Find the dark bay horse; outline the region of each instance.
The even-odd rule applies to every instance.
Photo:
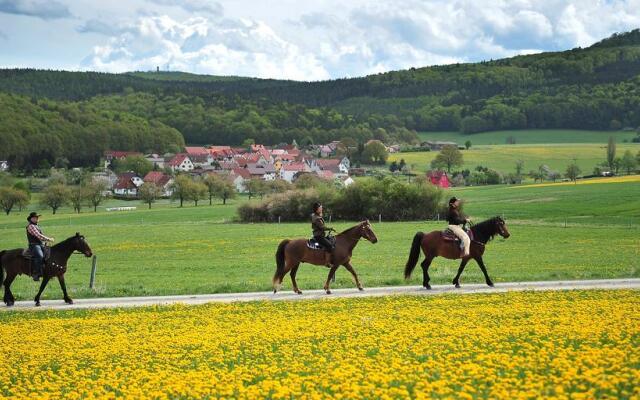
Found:
[[[274,294],[278,291],[286,274],[290,272],[294,293],[302,294],[296,283],[296,273],[301,262],[309,263],[315,265],[324,265],[330,269],[324,288],[327,294],[332,294],[329,285],[338,267],[342,265],[351,273],[359,290],[364,290],[354,269],[350,262],[353,251],[360,239],[364,238],[372,243],[377,243],[377,238],[368,220],[364,221],[336,235],[336,239],[333,264],[331,264],[329,254],[324,250],[310,249],[307,245],[307,239],[283,240],[279,245],[276,254],[277,268],[273,278]]]
[[[72,299],[68,295],[66,288],[64,277],[67,267],[68,260],[73,253],[77,251],[88,257],[92,257],[92,250],[83,235],[77,234],[51,247],[51,254],[44,266],[43,277],[39,290],[34,300],[36,306],[40,306],[40,297],[51,278],[57,277],[64,295],[64,301],[68,304],[73,304]],[[13,250],[0,251],[0,281],[2,281],[3,271],[6,271],[6,277],[3,282],[4,286],[4,303],[8,306],[14,306],[15,299],[10,289],[10,287],[17,275],[23,274],[31,276],[31,261],[23,256],[24,249],[15,249]]]
[[[428,272],[429,266],[434,258],[440,256],[449,259],[457,259],[461,258],[461,253],[458,241],[444,240],[442,231],[433,231],[427,234],[419,232],[415,234],[411,248],[409,258],[406,264],[404,273],[405,279],[409,279],[415,267],[420,256],[420,247],[426,257],[421,264],[423,271],[423,286],[427,289],[432,289],[429,283],[430,279]],[[475,259],[484,275],[487,285],[493,287],[493,283],[489,277],[484,263],[482,257],[485,250],[485,246],[494,236],[498,234],[504,238],[508,238],[510,234],[504,220],[500,217],[495,217],[474,225],[471,229],[473,236],[471,243],[469,256],[463,257],[460,266],[456,275],[452,282],[456,288],[460,288],[459,279],[465,267],[470,259]]]

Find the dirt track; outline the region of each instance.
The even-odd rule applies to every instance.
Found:
[[[0,306],[0,310],[4,311],[17,310],[46,310],[51,309],[62,310],[96,308],[136,307],[140,306],[165,305],[178,303],[193,305],[216,302],[225,303],[231,302],[305,300],[383,296],[394,295],[426,295],[489,293],[497,293],[511,291],[537,291],[560,290],[599,289],[640,289],[640,279],[614,279],[610,280],[562,281],[527,282],[498,283],[495,287],[490,288],[483,284],[468,284],[459,289],[455,289],[452,285],[434,285],[432,290],[428,290],[415,286],[366,288],[361,292],[356,289],[334,289],[332,295],[327,295],[321,290],[308,290],[301,295],[297,295],[290,291],[285,291],[274,294],[270,292],[241,293],[200,295],[164,296],[105,298],[77,299],[73,305],[67,305],[61,300],[42,300],[42,307],[35,307],[33,301],[22,301],[16,302],[14,307]]]

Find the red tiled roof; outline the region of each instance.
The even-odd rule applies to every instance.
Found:
[[[114,184],[114,189],[137,189],[137,186],[132,182],[131,177],[125,176],[123,176],[124,174],[120,176],[119,176],[117,181],[115,185]]]
[[[204,147],[200,146],[187,146],[186,145],[185,150],[188,155],[198,155],[207,154],[208,150]]]
[[[143,179],[143,181],[149,183],[153,183],[161,187],[165,186],[171,179],[171,177],[159,171],[150,171]]]
[[[243,168],[237,168],[233,169],[233,174],[243,177],[245,179],[249,179],[251,178],[251,174],[247,169]]]
[[[184,160],[188,158],[189,157],[185,154],[177,154],[174,158],[169,161],[168,165],[173,167],[174,166],[176,167],[181,165]]]
[[[286,171],[305,171],[306,169],[306,167],[304,163],[293,163],[291,164],[286,164],[282,166],[282,169]]]

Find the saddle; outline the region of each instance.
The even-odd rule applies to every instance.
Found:
[[[442,237],[444,241],[450,241],[457,242],[460,248],[463,249],[464,246],[461,239],[458,238],[450,229],[446,228],[446,229],[442,231]],[[470,229],[466,229],[465,231],[471,240],[472,241],[474,240],[474,236],[472,231]]]
[[[51,249],[47,246],[43,246],[44,260],[43,260],[45,264],[46,265],[50,258],[51,253]],[[26,248],[22,250],[21,256],[26,259],[31,260],[32,259],[32,255],[30,249]]]
[[[314,238],[310,238],[306,243],[308,248],[314,250],[325,250],[323,246]],[[327,236],[327,238],[331,244],[333,249],[334,246],[335,248],[335,244],[336,240],[334,236]]]

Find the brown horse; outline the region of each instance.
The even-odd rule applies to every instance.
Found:
[[[92,257],[92,250],[82,235],[76,232],[76,235],[69,238],[62,242],[51,247],[51,251],[49,259],[45,262],[43,278],[40,288],[34,300],[36,306],[40,306],[40,297],[51,278],[57,277],[64,295],[64,301],[68,304],[73,304],[72,299],[68,295],[66,288],[64,277],[67,267],[68,260],[75,251],[79,251],[87,257]],[[14,306],[15,299],[10,289],[12,283],[17,275],[23,274],[31,276],[31,264],[30,259],[24,258],[23,253],[24,249],[0,251],[0,281],[2,281],[3,270],[6,271],[6,277],[3,282],[4,286],[4,303],[8,306]]]
[[[470,259],[475,259],[484,275],[487,285],[494,287],[493,283],[489,277],[484,263],[482,257],[484,253],[486,244],[497,234],[506,239],[510,234],[504,220],[500,217],[495,217],[474,225],[471,229],[473,238],[471,242],[469,257],[461,257],[460,242],[445,239],[442,231],[433,231],[427,234],[420,232],[415,234],[410,252],[409,258],[406,264],[404,273],[405,279],[409,279],[416,265],[420,255],[420,248],[422,248],[426,258],[421,264],[423,271],[423,286],[427,289],[432,289],[429,283],[430,279],[428,272],[429,266],[434,258],[440,256],[449,259],[457,259],[462,258],[461,264],[455,277],[452,282],[456,288],[460,288],[459,279],[466,265]]]
[[[296,283],[296,273],[301,262],[309,263],[315,265],[324,265],[330,269],[324,288],[327,294],[332,294],[329,285],[338,267],[342,265],[351,273],[359,290],[364,290],[354,269],[350,262],[353,250],[361,238],[364,238],[372,243],[377,243],[377,238],[368,220],[364,221],[336,235],[333,264],[331,264],[330,255],[324,250],[309,249],[306,239],[284,240],[279,244],[276,254],[277,268],[273,278],[274,294],[278,291],[286,274],[290,272],[294,293],[302,294]]]

